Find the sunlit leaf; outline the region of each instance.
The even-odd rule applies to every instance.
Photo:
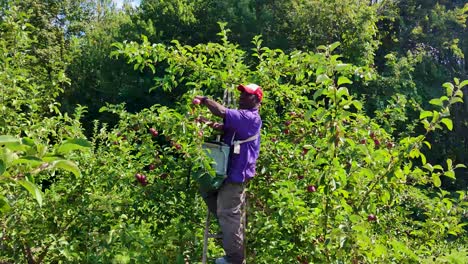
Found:
[[[51,168],[58,168],[63,169],[67,171],[72,172],[76,177],[80,177],[81,175],[80,171],[78,167],[74,162],[67,160],[58,160],[53,162],[52,161]]]
[[[423,119],[427,117],[432,117],[433,113],[430,111],[424,111],[420,113],[420,117],[418,118]]]
[[[443,118],[442,120],[441,118],[441,122],[445,124],[448,130],[449,128],[450,132],[453,128],[453,124],[452,120],[447,118]]]
[[[441,186],[441,182],[440,177],[436,174],[432,174],[432,178],[434,186],[439,187]]]
[[[330,52],[332,52],[334,50],[339,46],[340,46],[340,42],[335,42],[330,45],[329,46]]]
[[[456,178],[455,174],[453,170],[449,171],[447,171],[443,174],[446,176],[452,179],[456,179]]]
[[[468,80],[465,80],[461,82],[459,86],[461,88],[462,88],[467,85],[468,85]]]
[[[321,75],[317,76],[316,83],[322,83],[328,80],[330,80],[330,78],[325,74],[319,74]]]
[[[38,203],[41,208],[42,205],[42,193],[36,185],[29,181],[23,180],[18,181],[18,183],[26,189],[33,197]]]
[[[83,150],[92,147],[91,143],[90,143],[85,139],[70,139],[65,141],[58,147],[57,152],[62,154],[66,154],[74,150]]]
[[[36,166],[37,166],[43,163],[43,161],[39,158],[32,156],[26,156],[19,158],[12,162],[12,165],[21,164],[29,165],[33,167]]]
[[[351,66],[350,64],[346,64],[340,63],[335,66],[335,70],[340,72],[348,69],[352,67]]]
[[[441,100],[437,98],[430,100],[429,103],[435,105],[440,106],[444,105],[443,104],[442,100]]]
[[[11,208],[9,204],[7,199],[4,196],[0,195],[0,211],[1,213],[5,213],[11,210]]]
[[[339,87],[340,86],[343,84],[352,84],[353,82],[351,80],[344,76],[340,76],[337,83]]]
[[[0,138],[0,145],[4,144],[13,143],[20,143],[20,139],[17,138],[12,136],[6,135],[1,135]]]

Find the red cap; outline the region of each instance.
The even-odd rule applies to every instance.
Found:
[[[262,101],[263,96],[263,92],[261,87],[259,85],[251,83],[252,84],[243,85],[245,84],[241,84],[236,88],[240,91],[244,91],[250,94],[255,94],[259,100],[260,101]]]

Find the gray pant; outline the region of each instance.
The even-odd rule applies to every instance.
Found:
[[[245,263],[244,248],[244,222],[243,220],[245,216],[245,184],[231,183],[227,183],[225,182],[217,192],[210,193],[204,196],[205,201],[210,211],[218,218],[222,233],[223,236],[222,241],[226,256],[226,258],[230,263],[237,264],[241,264]]]

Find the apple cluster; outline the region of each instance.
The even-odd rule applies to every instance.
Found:
[[[135,177],[139,183],[143,186],[146,186],[148,183],[145,175],[143,174],[137,173],[136,172]]]

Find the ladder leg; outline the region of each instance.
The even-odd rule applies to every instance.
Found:
[[[207,262],[207,256],[208,238],[209,234],[210,218],[210,212],[208,209],[206,220],[204,234],[203,250],[202,263],[202,264],[206,264]]]

